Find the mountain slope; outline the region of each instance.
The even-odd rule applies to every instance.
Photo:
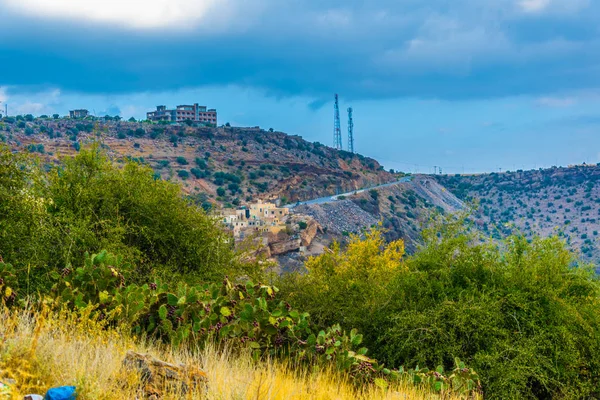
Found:
[[[599,240],[600,222],[600,166],[581,165],[572,167],[475,175],[438,176],[434,178],[461,199],[469,201],[476,200],[480,205],[474,216],[475,222],[485,232],[495,237],[499,237],[515,232],[520,232],[528,236],[557,234],[563,237],[573,249],[581,251],[584,260],[600,265],[600,245]]]
[[[357,233],[380,222],[386,231],[386,240],[404,239],[407,251],[411,253],[415,251],[420,239],[421,224],[427,222],[432,211],[441,212],[456,212],[463,208],[463,202],[430,177],[423,175],[416,175],[408,182],[399,182],[395,184],[359,193],[324,204],[313,204],[296,207],[297,212],[311,216],[322,226],[328,230],[329,240],[341,240],[349,233]]]
[[[54,161],[59,154],[71,154],[81,145],[98,139],[115,157],[131,157],[149,164],[162,178],[180,181],[185,192],[197,196],[199,201],[234,205],[259,199],[280,199],[291,202],[353,190],[395,180],[394,175],[386,171],[373,159],[343,151],[338,151],[318,143],[310,143],[297,136],[290,136],[280,132],[269,132],[256,128],[237,128],[227,127],[217,128],[157,125],[144,123],[77,121],[65,119],[37,119],[30,121],[6,119],[0,125],[0,140],[6,141],[14,148],[43,153],[42,157],[49,162]]]

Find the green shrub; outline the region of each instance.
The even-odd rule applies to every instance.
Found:
[[[222,283],[193,285],[164,283],[150,280],[143,284],[125,285],[132,267],[121,258],[104,251],[90,256],[86,254],[83,266],[74,269],[68,266],[60,272],[51,273],[51,279],[56,282],[52,291],[54,303],[61,308],[66,307],[91,313],[92,317],[130,327],[138,335],[144,334],[179,346],[183,344],[202,345],[211,340],[225,342],[233,348],[247,348],[256,360],[266,357],[289,357],[293,355],[296,362],[326,367],[332,366],[350,375],[356,383],[373,382],[385,389],[389,380],[405,379],[418,384],[427,384],[434,390],[442,392],[455,391],[469,396],[479,389],[478,375],[457,359],[452,375],[444,376],[444,369],[440,366],[434,372],[426,369],[404,370],[390,370],[366,356],[368,350],[360,346],[364,338],[354,329],[345,332],[338,324],[321,330],[313,324],[308,313],[297,310],[280,298],[277,287],[257,284],[250,281],[235,284],[226,277]],[[10,266],[0,262],[0,293],[10,292],[11,304],[18,304],[16,296],[11,287],[17,288],[18,284]]]
[[[0,146],[0,255],[13,264],[20,275],[26,275],[35,270],[31,277],[31,290],[47,285],[46,274],[69,263],[82,263],[85,252],[94,252],[104,248],[122,255],[127,262],[135,263],[139,277],[149,272],[164,273],[168,271],[191,272],[199,279],[219,279],[237,265],[227,235],[222,229],[218,221],[206,215],[202,208],[191,204],[181,196],[180,188],[175,184],[155,179],[153,171],[149,167],[130,161],[119,167],[97,148],[84,149],[74,157],[63,159],[60,166],[51,167],[48,173],[43,171],[24,155],[12,154],[8,148]]]
[[[361,246],[355,237],[345,254],[337,248],[307,263],[309,274],[287,278],[280,285],[286,298],[309,313],[321,327],[336,319],[345,330],[350,325],[365,333],[365,342],[376,358],[389,365],[441,365],[450,369],[454,364],[454,357],[459,357],[481,374],[485,397],[492,399],[527,398],[596,398],[600,396],[600,376],[594,372],[600,370],[600,284],[592,269],[580,264],[557,238],[527,240],[520,237],[511,237],[494,246],[465,229],[464,218],[453,220],[450,216],[446,221],[424,231],[424,245],[415,255],[378,274],[377,251],[382,251],[376,237],[368,237]]]
[[[195,178],[199,179],[204,177],[204,172],[198,168],[192,168],[190,171]]]

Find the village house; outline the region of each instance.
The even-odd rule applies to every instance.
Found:
[[[286,229],[285,220],[290,210],[286,208],[278,208],[275,204],[259,202],[248,206],[244,206],[235,210],[227,209],[221,211],[221,217],[224,225],[233,232],[235,238],[243,238],[249,235],[257,233],[278,233]]]

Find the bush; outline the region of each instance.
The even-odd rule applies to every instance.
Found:
[[[374,229],[366,233],[364,242],[359,235],[349,234],[350,240],[347,248],[344,252],[338,242],[333,245],[331,251],[308,260],[305,265],[310,273],[293,275],[283,278],[281,284],[283,293],[290,293],[290,301],[302,308],[308,309],[314,319],[321,326],[329,325],[331,321],[343,322],[343,326],[362,325],[375,310],[365,306],[365,299],[373,299],[383,290],[391,273],[399,268],[404,268],[401,261],[404,254],[403,241],[397,241],[386,245],[380,231]]]
[[[463,218],[454,220],[449,216],[445,223],[439,223],[424,231],[424,246],[403,264],[399,259],[382,257],[383,246],[372,233],[363,244],[354,238],[345,254],[334,246],[332,254],[326,254],[307,262],[308,275],[283,279],[282,290],[295,305],[307,311],[320,326],[336,319],[345,328],[351,325],[365,333],[365,344],[374,350],[373,356],[389,365],[442,365],[448,368],[454,364],[453,357],[459,357],[480,373],[486,399],[525,398],[595,398],[599,396],[600,376],[591,371],[600,371],[600,316],[597,311],[600,300],[600,284],[592,269],[577,263],[558,238],[526,240],[520,237],[510,237],[498,245],[492,245],[466,230]]]
[[[180,285],[157,282],[150,279],[143,285],[125,284],[132,267],[120,258],[103,251],[90,256],[86,254],[84,263],[76,269],[68,267],[50,277],[55,283],[50,298],[54,299],[53,304],[60,305],[63,315],[70,315],[64,308],[73,310],[73,319],[89,326],[98,335],[98,330],[118,324],[123,329],[130,328],[137,336],[144,335],[170,343],[176,348],[192,349],[216,341],[233,349],[245,348],[254,359],[293,356],[298,366],[311,366],[316,370],[332,367],[346,374],[357,384],[374,383],[384,390],[391,381],[409,381],[419,385],[426,384],[431,390],[445,393],[454,391],[465,396],[474,395],[478,385],[478,376],[458,360],[451,376],[444,376],[444,371],[440,366],[435,372],[424,369],[410,370],[389,370],[366,355],[367,349],[361,346],[363,336],[354,329],[345,333],[338,324],[320,331],[313,323],[308,313],[297,310],[280,298],[276,287],[247,282],[235,284],[226,278],[220,284]],[[22,304],[16,293],[23,294],[11,266],[0,261],[0,294],[11,293],[3,299],[11,306]]]
[[[146,133],[144,129],[142,128],[137,128],[134,132],[134,136],[139,138],[144,137]]]
[[[183,165],[187,165],[189,164],[186,158],[181,156],[178,156],[176,160],[178,164]]]
[[[207,167],[206,161],[205,160],[198,157],[196,157],[195,160],[196,165],[201,169],[206,169]]]
[[[44,154],[45,152],[45,148],[43,144],[31,144],[27,145],[27,150],[31,153],[38,152],[36,153]]]
[[[189,177],[189,172],[186,170],[179,170],[177,171],[178,177],[179,177],[184,180],[188,179]]]
[[[204,172],[201,170],[197,168],[192,168],[190,171],[195,178],[200,179],[204,177]]]
[[[31,282],[32,290],[48,285],[44,273],[62,268],[69,263],[81,263],[85,253],[106,249],[121,254],[125,260],[135,264],[140,277],[149,272],[174,271],[185,273],[192,271],[200,279],[220,279],[225,272],[236,268],[235,256],[219,222],[207,216],[201,208],[190,204],[181,195],[180,188],[176,184],[154,179],[154,172],[148,167],[128,160],[122,168],[116,165],[98,148],[84,149],[74,157],[62,159],[62,166],[52,167],[46,173],[23,155],[13,155],[7,147],[0,147],[0,255],[13,264],[20,274],[27,274],[28,269],[37,271]]]

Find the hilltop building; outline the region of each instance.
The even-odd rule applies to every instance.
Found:
[[[212,124],[217,125],[217,113],[216,109],[209,109],[205,106],[200,106],[196,103],[192,105],[180,105],[173,109],[168,109],[163,105],[157,106],[156,111],[148,112],[147,117],[148,120],[156,122],[160,121],[173,122],[182,122],[186,120],[190,120],[194,122]]]
[[[69,111],[70,117],[72,119],[81,119],[86,118],[89,114],[88,110],[86,109],[76,109],[78,110],[73,110]]]

